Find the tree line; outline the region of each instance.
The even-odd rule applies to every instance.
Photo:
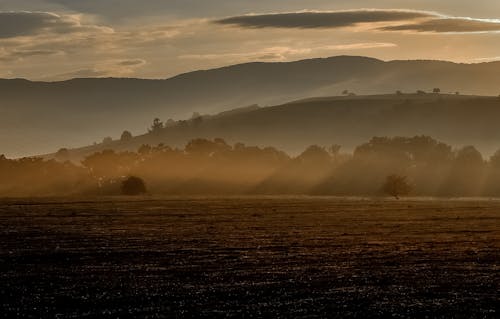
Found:
[[[79,163],[64,161],[60,158],[47,160],[36,158],[10,159],[0,156],[0,196],[97,195],[116,195],[148,192],[154,194],[289,194],[377,196],[386,194],[396,197],[408,194],[416,196],[500,196],[500,151],[486,160],[474,146],[468,146],[458,149],[427,136],[409,137],[375,137],[358,147],[350,154],[342,153],[339,145],[327,147],[312,145],[296,157],[272,147],[247,146],[241,143],[230,145],[222,139],[194,139],[183,148],[173,148],[162,144],[155,146],[144,145],[135,152],[119,152],[108,150],[92,154]]]

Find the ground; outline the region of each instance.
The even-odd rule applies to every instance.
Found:
[[[481,318],[498,318],[500,314],[500,201],[482,200],[411,200],[345,199],[322,197],[235,197],[231,198],[113,198],[96,200],[84,199],[2,200],[0,206],[0,316],[37,318],[116,317],[172,318],[179,317],[308,317]]]

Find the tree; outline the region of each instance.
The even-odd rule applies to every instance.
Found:
[[[433,93],[439,94],[441,92],[440,88],[434,88],[433,91]]]
[[[159,118],[155,118],[151,126],[148,130],[149,133],[158,133],[164,128],[164,124]]]
[[[402,91],[398,90],[396,91],[396,95],[403,95]]]
[[[426,92],[422,90],[417,90],[417,95],[422,95],[426,94]]]
[[[130,176],[123,181],[121,185],[121,191],[122,195],[127,195],[132,196],[144,194],[148,191],[146,191],[146,186],[144,182],[141,178],[133,176]]]
[[[348,95],[349,93],[349,91],[348,90],[344,90],[343,92],[342,90],[342,95]]]
[[[397,200],[401,196],[407,195],[411,192],[412,188],[408,182],[406,176],[402,176],[394,174],[393,175],[387,176],[386,180],[383,186],[383,191],[387,194],[396,198]]]
[[[129,131],[125,130],[121,135],[120,140],[125,142],[126,141],[130,141],[133,137],[131,133]]]
[[[104,144],[109,144],[113,142],[111,141],[113,141],[111,137],[105,137],[102,142]]]

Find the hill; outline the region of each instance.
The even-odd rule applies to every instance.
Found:
[[[405,136],[428,135],[457,147],[471,144],[477,146],[486,156],[500,148],[500,132],[498,126],[500,115],[500,98],[492,97],[434,94],[395,94],[387,95],[335,97],[312,98],[270,107],[251,107],[186,121],[179,121],[155,132],[137,136],[128,141],[118,141],[71,150],[71,158],[77,160],[89,154],[106,149],[125,150],[136,150],[143,144],[155,145],[162,143],[172,146],[182,146],[190,140],[198,137],[213,138],[220,137],[231,143],[241,142],[250,145],[267,146],[271,145],[294,154],[313,144],[328,146],[334,144],[340,144],[346,152],[375,136]]]
[[[60,147],[90,144],[95,141],[100,141],[106,136],[118,136],[125,128],[136,134],[144,131],[154,117],[167,118],[185,118],[195,111],[205,114],[219,112],[250,104],[271,105],[308,97],[336,95],[346,89],[361,94],[372,94],[397,91],[414,92],[418,89],[429,90],[438,86],[445,92],[459,91],[465,94],[498,95],[500,88],[500,63],[463,64],[435,61],[384,61],[363,57],[340,56],[322,59],[313,59],[283,63],[250,63],[188,73],[164,80],[120,79],[111,78],[101,79],[76,79],[60,82],[33,82],[25,80],[0,80],[1,111],[0,124],[0,152],[10,156],[28,155],[53,151]]]

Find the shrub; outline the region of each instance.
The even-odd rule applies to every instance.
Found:
[[[383,192],[394,197],[398,200],[400,196],[408,195],[411,192],[412,188],[408,182],[406,176],[395,175],[391,175],[386,178],[385,184],[384,182],[383,188]]]
[[[131,196],[144,194],[148,191],[146,191],[146,186],[144,182],[141,178],[133,176],[130,176],[123,181],[121,187],[121,191],[122,195],[131,195]]]

